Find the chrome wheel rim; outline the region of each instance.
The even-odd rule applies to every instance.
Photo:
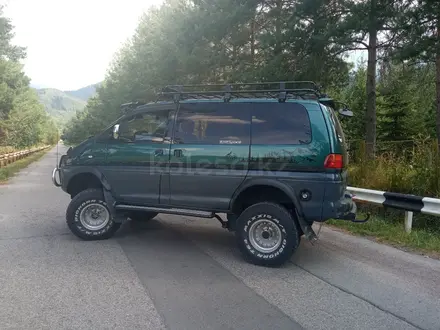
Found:
[[[275,222],[270,219],[264,218],[258,220],[252,224],[249,230],[249,239],[252,246],[258,251],[262,253],[270,253],[278,249],[282,242],[282,235],[281,230]]]
[[[81,223],[86,229],[90,230],[95,231],[99,230],[103,228],[108,224],[110,220],[110,216],[109,212],[106,207],[102,205],[97,203],[93,203],[86,206],[81,212],[79,217]]]

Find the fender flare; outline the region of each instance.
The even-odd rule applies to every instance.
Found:
[[[233,209],[236,202],[242,192],[251,187],[259,185],[269,186],[275,188],[279,189],[285,193],[293,203],[295,207],[298,218],[303,218],[302,208],[294,189],[286,184],[278,180],[271,179],[265,178],[257,178],[255,179],[250,179],[245,181],[237,188],[232,197],[229,208],[231,210]]]
[[[102,172],[97,169],[98,168],[92,167],[82,167],[76,169],[70,173],[69,172],[69,177],[66,183],[66,190],[67,192],[67,188],[72,181],[73,180],[79,175],[86,174],[90,174],[96,177],[96,179],[100,182],[103,187],[103,190],[104,196],[108,205],[110,206],[113,198],[112,192],[111,194],[112,189],[110,184]]]
[[[79,169],[75,170],[70,173],[69,174],[68,182],[66,182],[66,188],[74,178],[79,175],[86,174],[91,174],[95,176],[100,182],[104,188],[106,190],[111,191],[111,186],[105,177],[103,173],[96,168],[92,167],[82,167]]]
[[[116,203],[116,202],[112,193],[112,189],[110,184],[102,172],[95,168],[91,168],[91,170],[86,173],[91,173],[97,177],[97,178],[101,183],[103,187],[103,193],[105,201],[106,202],[110,212],[113,216],[117,223],[119,219],[116,215],[116,211],[114,207]]]
[[[123,217],[119,217],[115,209],[116,200],[115,199],[112,192],[112,188],[110,184],[103,173],[94,167],[84,167],[79,170],[74,172],[69,180],[69,182],[78,175],[85,174],[91,174],[95,176],[100,182],[103,188],[103,193],[105,201],[110,212],[114,218],[114,221],[122,223],[125,219]]]

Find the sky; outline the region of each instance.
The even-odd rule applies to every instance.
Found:
[[[25,73],[30,77],[32,86],[56,88],[62,90],[75,90],[104,80],[107,69],[115,53],[127,39],[131,37],[134,33],[141,15],[152,5],[159,5],[163,0],[31,0],[4,0],[0,2],[5,4],[4,14],[10,19],[15,28],[14,44],[27,47],[27,58],[23,61]],[[349,59],[356,61],[360,54],[352,54]]]
[[[23,0],[4,0],[5,7],[4,13],[15,27],[15,37],[12,43],[27,47],[27,58],[23,61],[25,73],[32,79],[31,84],[43,87],[50,87],[65,90],[74,90],[103,80],[108,67],[115,53],[127,39],[131,37],[134,33],[141,15],[152,5],[160,4],[162,0]]]

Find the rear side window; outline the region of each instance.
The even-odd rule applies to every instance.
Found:
[[[250,109],[251,105],[247,104],[219,103],[197,103],[195,104],[181,104],[177,116],[175,132],[174,136],[176,143],[188,144],[241,145],[250,143]]]
[[[332,123],[335,128],[336,133],[339,140],[342,144],[345,144],[345,136],[342,127],[338,118],[333,109],[329,107],[326,108],[328,109],[331,119]]]
[[[268,144],[272,145],[293,144],[306,144],[310,143],[312,139],[310,119],[306,108],[300,104],[290,103],[258,103],[254,105],[252,113],[252,144]]]

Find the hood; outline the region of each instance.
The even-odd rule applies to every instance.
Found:
[[[67,151],[67,156],[71,157],[75,157],[79,155],[86,149],[93,144],[94,140],[93,137],[95,136],[90,136],[85,140],[81,142],[81,143],[74,147],[70,147]]]

